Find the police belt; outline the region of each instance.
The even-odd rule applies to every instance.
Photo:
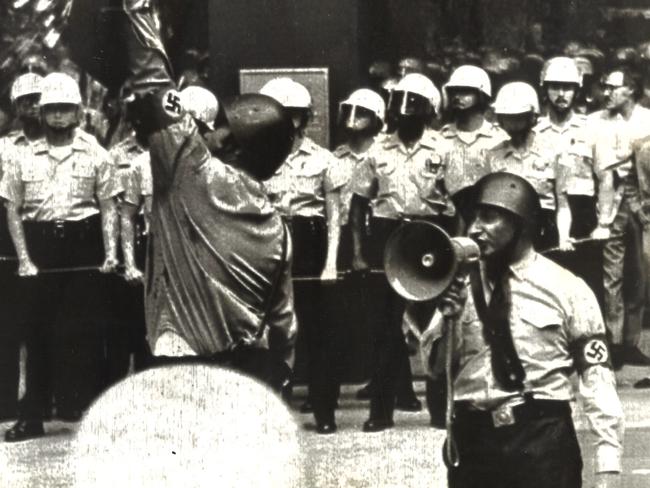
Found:
[[[96,237],[99,231],[101,236],[101,216],[98,214],[78,221],[64,220],[42,221],[24,221],[23,225],[28,236],[37,236],[48,240],[55,239],[63,239],[68,238],[83,239],[87,237]]]
[[[545,418],[571,416],[571,409],[568,401],[534,399],[530,398],[520,404],[514,405],[503,405],[492,410],[478,410],[468,402],[455,402],[454,406],[455,414],[455,423],[464,428],[472,427],[481,428],[499,428]]]

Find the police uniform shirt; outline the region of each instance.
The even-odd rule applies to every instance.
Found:
[[[5,164],[11,164],[11,161],[18,161],[25,157],[28,157],[29,153],[25,153],[25,148],[29,147],[31,143],[22,130],[15,130],[0,139],[0,178],[4,170]]]
[[[109,152],[116,166],[116,175],[123,188],[126,189],[132,174],[133,162],[137,156],[147,151],[138,143],[133,132],[131,132],[126,138],[111,148]]]
[[[150,156],[148,150],[137,155],[131,162],[130,168],[124,175],[122,180],[124,189],[123,200],[128,203],[135,206],[139,206],[143,203],[143,198],[153,196],[153,183],[151,171]]]
[[[343,144],[336,149],[333,153],[335,157],[339,160],[338,169],[340,175],[344,183],[341,189],[340,198],[340,225],[344,225],[348,223],[351,202],[353,193],[352,194],[351,185],[353,175],[357,167],[362,163],[366,156],[368,150],[363,153],[358,154],[351,150],[348,144]]]
[[[366,158],[357,168],[352,178],[351,192],[371,200],[373,217],[396,219],[406,216],[429,215],[454,215],[454,206],[443,190],[445,173],[443,157],[437,149],[439,143],[428,130],[419,141],[409,148],[404,145],[396,134],[390,134],[373,145]]]
[[[451,195],[462,189],[472,185],[482,177],[489,173],[486,157],[487,152],[501,142],[508,138],[507,134],[497,126],[485,120],[479,129],[475,131],[459,131],[455,123],[446,124],[441,130],[440,134],[443,144],[443,153],[445,172],[445,186]]]
[[[22,220],[39,221],[51,221],[58,220],[79,221],[99,213],[98,200],[106,200],[122,192],[121,186],[115,177],[114,165],[108,153],[99,145],[94,137],[76,128],[72,142],[69,146],[59,147],[49,146],[44,138],[37,141],[28,147],[26,157],[11,161],[0,183],[0,197],[12,202],[20,208]]]
[[[615,376],[607,365],[608,355],[605,343],[605,329],[599,306],[593,293],[583,281],[565,269],[532,250],[527,255],[509,267],[509,284],[511,292],[511,306],[510,320],[513,342],[526,374],[524,381],[524,392],[532,394],[534,399],[568,401],[575,399],[569,378],[571,372],[578,371],[580,380],[579,390],[584,402],[584,411],[597,438],[596,472],[620,471],[623,430],[623,416],[621,404],[616,391]],[[457,365],[454,383],[454,400],[469,403],[478,410],[492,410],[501,405],[522,403],[522,392],[505,391],[498,384],[492,371],[490,348],[484,338],[483,326],[478,316],[468,284],[468,299],[456,329],[454,356]],[[424,335],[424,343],[429,345],[441,336],[443,319],[437,311]],[[483,275],[486,300],[490,298],[491,285]]]
[[[567,194],[574,195],[596,196],[596,182],[594,176],[594,169],[592,141],[588,131],[587,115],[572,113],[566,124],[560,127],[552,123],[549,116],[541,117],[535,129],[542,146],[558,152],[569,168],[567,183]]]
[[[560,158],[558,148],[546,146],[536,132],[532,131],[523,149],[514,148],[510,140],[503,141],[487,153],[489,167],[492,172],[502,171],[511,172],[527,179],[539,194],[542,209],[556,211],[556,194],[566,190],[569,169],[566,159]]]
[[[298,150],[288,156],[285,162],[265,184],[268,195],[275,208],[283,215],[309,217],[325,217],[325,194],[345,185],[345,175],[339,171],[339,162],[329,151],[321,147],[309,138],[305,138]]]

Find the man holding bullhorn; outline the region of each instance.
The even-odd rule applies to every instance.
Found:
[[[595,464],[597,487],[619,486],[623,429],[621,404],[617,395],[606,342],[604,325],[595,296],[583,281],[535,251],[532,244],[540,211],[539,197],[528,181],[516,175],[503,172],[484,176],[474,187],[468,236],[479,245],[481,257],[477,265],[469,267],[469,280],[458,275],[437,300],[438,306],[423,335],[423,342],[433,346],[427,362],[434,380],[444,374],[445,346],[437,347],[444,332],[443,324],[452,322],[453,340],[439,343],[452,344],[451,369],[454,420],[447,443],[455,446],[455,459],[447,459],[449,487],[574,488],[582,486],[582,460],[569,405],[574,397],[569,376],[578,372],[585,413],[596,436]]]

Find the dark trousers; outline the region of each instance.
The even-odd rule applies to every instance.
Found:
[[[387,420],[392,418],[397,398],[414,398],[409,355],[402,326],[405,302],[390,286],[385,277],[376,275],[368,279],[368,284],[375,294],[371,299],[374,306],[374,312],[370,318],[373,324],[374,362],[371,384],[370,418]],[[401,225],[401,221],[397,220],[376,218],[371,220],[370,235],[366,246],[367,252],[366,258],[371,268],[383,268],[383,256],[386,243],[391,234]],[[455,229],[456,221],[442,217],[420,218],[430,221],[448,229]]]
[[[459,453],[460,466],[448,469],[449,488],[581,488],[582,459],[568,403],[565,412],[542,413],[512,425],[495,428],[491,422],[490,413],[479,413],[480,420],[473,418],[476,414],[468,415],[458,412],[455,428],[455,437]]]
[[[25,222],[26,242],[33,260],[42,272],[37,277],[21,278],[18,286],[27,354],[26,369],[26,391],[21,403],[20,418],[39,421],[50,407],[50,399],[53,394],[58,416],[72,416],[86,408],[105,385],[103,336],[106,325],[111,320],[111,311],[114,307],[107,282],[109,278],[96,271],[83,271],[47,274],[46,269],[76,266],[95,266],[103,263],[104,255],[100,218],[96,217],[80,222],[68,222],[56,224],[49,222]]]

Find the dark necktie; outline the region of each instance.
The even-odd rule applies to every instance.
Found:
[[[510,325],[511,298],[508,279],[511,274],[507,268],[496,281],[489,305],[485,309],[484,318],[482,318],[485,338],[491,350],[491,361],[493,373],[500,386],[507,391],[518,391],[523,390],[523,381],[525,377],[525,372],[514,346]]]

